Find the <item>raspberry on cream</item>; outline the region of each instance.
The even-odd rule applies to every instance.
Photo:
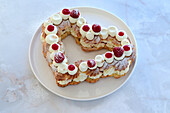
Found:
[[[80,15],[79,10],[77,9],[75,9],[71,11],[69,19],[71,23],[76,23]]]
[[[70,14],[70,10],[66,8],[64,9],[60,12],[61,17],[65,20],[69,18]]]
[[[113,50],[114,56],[116,60],[121,60],[125,57],[124,50],[122,47],[114,47]]]
[[[124,45],[130,45],[130,43],[128,39],[123,39],[121,42],[122,47]]]
[[[66,63],[67,61],[67,59],[63,53],[59,51],[60,52],[55,53],[54,58],[53,64],[56,66],[58,66],[63,63]]]
[[[92,27],[92,33],[94,33],[94,35],[99,35],[101,30],[101,26],[98,24],[93,24]]]
[[[68,72],[68,64],[64,63],[63,63],[59,65],[57,69],[59,73],[60,73],[64,74]]]
[[[100,38],[105,39],[108,37],[108,30],[107,29],[102,27],[100,34],[103,36]]]
[[[87,32],[90,31],[91,26],[87,24],[83,24],[85,25],[82,25],[80,29],[80,33],[83,37],[86,36]]]
[[[78,69],[74,64],[70,64],[68,67],[68,73],[71,75],[75,75],[77,73]]]
[[[87,71],[88,68],[87,63],[88,62],[81,62],[79,66],[80,71],[83,72]]]
[[[114,59],[114,56],[112,52],[106,52],[104,55],[104,59],[105,59],[107,63],[112,63]]]
[[[95,57],[95,61],[98,67],[102,67],[104,63],[104,59],[103,55],[98,55]]]
[[[116,35],[117,31],[117,27],[113,26],[111,26],[108,28],[108,32],[110,36],[114,37]]]
[[[132,53],[132,49],[130,45],[124,45],[123,47],[125,55],[126,56],[130,56]]]
[[[88,68],[92,70],[97,68],[97,64],[96,64],[95,60],[91,59],[87,61],[87,66],[90,67]]]
[[[47,35],[45,39],[46,43],[51,44],[55,42],[58,42],[59,41],[59,37],[55,34],[51,34]]]
[[[62,21],[62,16],[61,18],[60,14],[54,14],[54,15],[50,17],[51,21],[56,25],[59,25]]]
[[[47,35],[50,34],[56,34],[58,31],[57,27],[53,25],[48,25],[47,27],[46,25],[45,32]]]
[[[122,41],[123,39],[127,39],[127,35],[125,31],[121,30],[119,31],[118,31],[116,35],[116,39],[119,41]]]
[[[86,24],[86,22],[85,18],[81,17],[79,18],[78,19],[77,24],[80,28],[83,24]]]
[[[60,49],[60,45],[56,43],[54,43],[50,45],[49,50],[51,52],[58,52]]]

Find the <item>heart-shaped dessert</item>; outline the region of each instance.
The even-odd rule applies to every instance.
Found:
[[[86,19],[80,16],[80,13],[78,9],[71,10],[69,9],[63,9],[62,11],[52,16],[42,24],[41,40],[43,44],[43,54],[47,61],[55,76],[56,82],[59,86],[64,87],[70,85],[78,84],[81,82],[86,81],[90,83],[93,83],[97,81],[101,78],[109,77],[113,76],[115,78],[119,78],[127,73],[136,56],[135,49],[134,45],[132,45],[130,39],[127,35],[125,31],[121,30],[118,30],[115,26],[111,26],[107,28],[102,27],[98,24],[92,24],[94,25],[87,24]],[[76,61],[74,64],[70,64],[65,53],[64,46],[61,40],[71,34],[75,39],[77,44],[81,45],[82,50],[87,51],[92,51],[99,50],[104,48],[109,51],[101,55],[97,55],[94,59]]]

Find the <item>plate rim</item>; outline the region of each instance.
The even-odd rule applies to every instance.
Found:
[[[83,99],[77,98],[73,98],[65,96],[61,94],[57,93],[49,88],[40,80],[36,74],[35,70],[34,72],[33,64],[31,58],[31,50],[33,41],[35,36],[38,34],[39,30],[41,30],[41,24],[38,28],[37,30],[36,28],[36,32],[33,35],[30,42],[29,47],[28,55],[29,59],[29,63],[32,71],[37,80],[41,83],[41,85],[51,92],[58,96],[59,96],[66,99],[78,101],[87,101],[99,99],[107,96],[115,92],[119,89],[129,80],[133,73],[136,68],[137,63],[138,59],[138,48],[137,44],[136,39],[132,31],[128,25],[120,18],[114,14],[104,9],[99,8],[95,7],[87,6],[84,6],[80,7],[70,7],[70,9],[77,9],[75,8],[79,9],[86,8],[92,9],[99,10],[103,11],[108,14],[114,16],[120,20],[123,24],[125,24],[130,31],[134,40],[136,52],[136,56],[134,65],[131,72],[127,78],[120,86],[108,93],[104,94],[105,95],[90,98],[86,99],[88,98],[81,98]]]

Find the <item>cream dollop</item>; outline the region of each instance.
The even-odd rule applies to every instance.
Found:
[[[46,22],[45,20],[43,24],[45,28],[47,26],[49,25],[53,25],[51,21],[52,20],[46,20]]]
[[[123,39],[127,39],[127,35],[125,31],[121,30],[118,32],[117,31],[116,38],[118,41],[122,41]],[[119,33],[122,32],[123,34],[123,36],[120,36]]]
[[[89,31],[89,32],[86,33],[86,38],[89,40],[93,40],[94,38],[94,34],[93,33]]]
[[[85,18],[81,17],[79,17],[77,23],[77,24],[80,28],[83,24],[86,24],[86,22]]]
[[[109,63],[113,62],[114,58],[114,56],[113,52],[109,52],[109,51],[104,54],[104,59],[105,59],[107,63]],[[107,59],[106,54],[112,54],[112,57],[108,58]]]
[[[100,38],[105,39],[108,37],[108,30],[107,29],[102,27],[101,32],[100,30],[100,34],[103,36]]]
[[[52,52],[56,52],[60,51],[60,45],[56,43],[52,43],[49,48],[49,51]],[[55,51],[52,47],[53,44],[57,44],[58,45],[58,49],[56,50]]]
[[[130,45],[130,43],[128,39],[123,39],[121,42],[122,47],[123,46],[126,45]]]
[[[76,23],[78,19],[79,18],[72,18],[70,15],[69,17],[69,21],[72,23]]]
[[[98,67],[102,67],[104,63],[104,59],[103,55],[98,55],[95,57],[95,61]]]
[[[60,73],[64,74],[68,72],[68,64],[64,63],[63,63],[59,65],[57,69],[59,73]]]
[[[114,36],[116,35],[117,31],[117,27],[113,26],[110,26],[108,29],[108,31],[109,35],[113,37]]]
[[[88,68],[87,63],[88,62],[81,62],[79,66],[80,71],[83,72],[87,71]]]
[[[65,85],[71,82],[73,80],[71,79],[65,79],[67,80],[57,81],[60,85]]]
[[[53,31],[49,31],[48,28],[48,26],[50,26],[49,24],[47,27],[46,25],[45,32],[47,35],[50,34],[56,34],[58,31],[57,27],[53,25],[51,26],[54,26],[54,30]]]
[[[71,75],[75,75],[76,74],[78,70],[77,65],[76,67],[73,63],[72,65],[74,65],[75,69],[73,70],[69,70],[69,66],[68,69],[68,73]]]
[[[54,15],[50,17],[50,18],[54,24],[59,25],[62,21],[62,16],[61,18],[60,14],[54,14]]]
[[[59,37],[55,34],[51,34],[47,35],[45,39],[46,43],[51,44],[55,42],[58,42],[59,41]]]

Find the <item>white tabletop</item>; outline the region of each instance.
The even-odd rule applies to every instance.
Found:
[[[21,0],[0,0],[0,35],[1,39],[0,44],[0,113],[55,113],[96,113],[150,113],[170,113],[170,54],[169,45],[170,39],[170,0],[144,0],[137,0],[125,1],[116,0],[112,3],[111,0],[100,0],[96,1],[88,0],[64,0],[54,0],[52,1],[34,0],[25,1]],[[90,6],[104,9],[118,16],[128,24],[135,36],[137,41],[139,54],[137,66],[132,76],[126,84],[120,89],[114,93],[104,98],[93,101],[82,102],[69,100],[62,98],[51,93],[42,86],[34,76],[30,68],[28,58],[28,50],[30,41],[36,30],[43,21],[48,17],[65,7],[73,7],[75,6]]]

